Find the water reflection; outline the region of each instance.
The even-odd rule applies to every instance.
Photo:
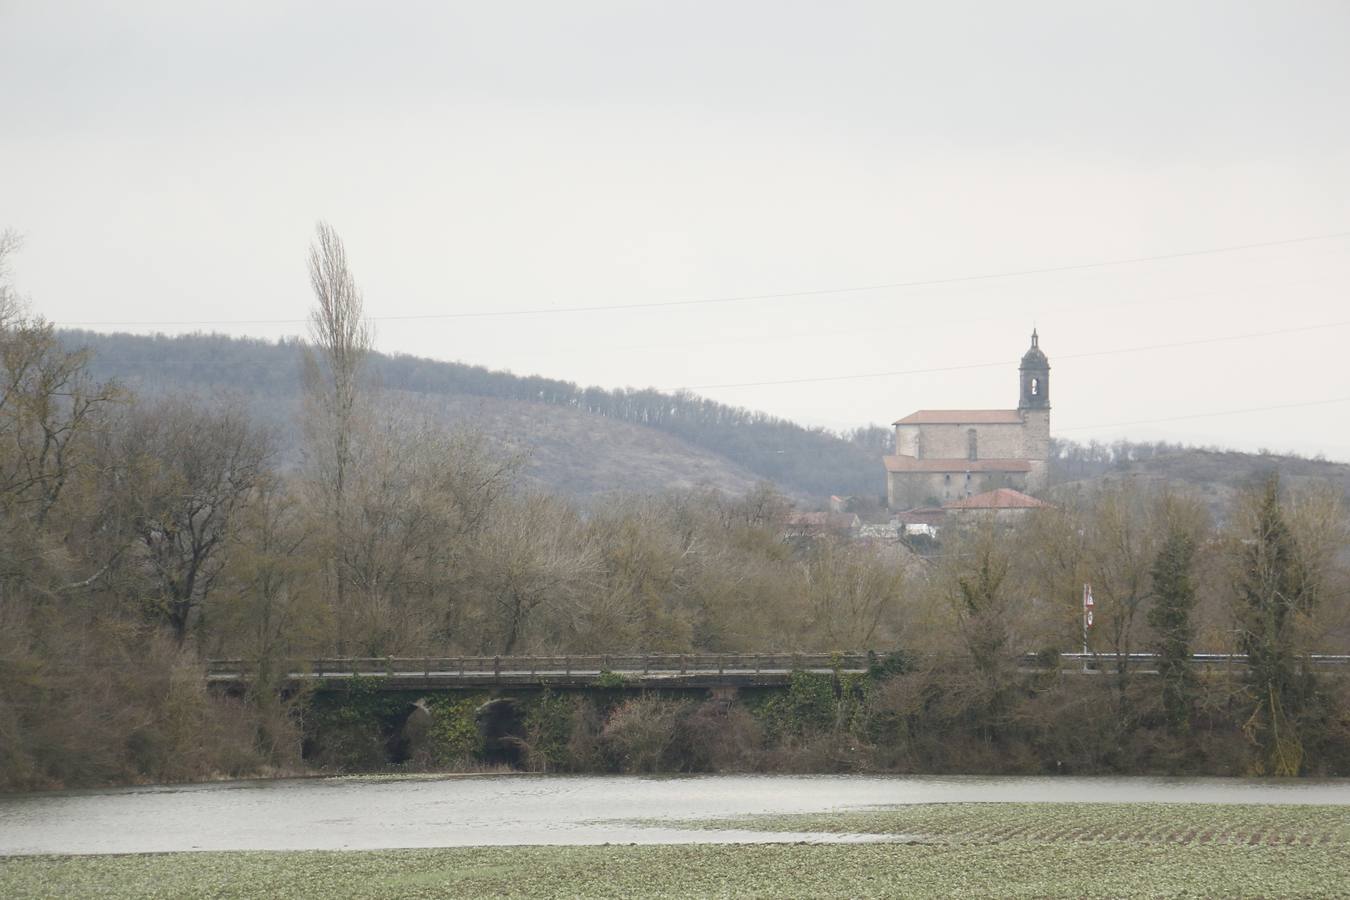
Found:
[[[1243,780],[1239,779],[795,776],[713,776],[666,778],[513,775],[432,779],[296,779],[0,796],[0,854],[57,853],[107,853],[250,849],[362,849],[486,845],[838,840],[838,836],[689,831],[674,827],[632,825],[631,820],[674,820],[852,809],[895,804],[957,802],[1156,802],[1350,804],[1350,780]]]

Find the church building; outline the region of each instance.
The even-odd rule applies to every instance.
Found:
[[[1033,330],[1030,347],[1019,364],[1019,404],[1017,409],[919,410],[895,422],[895,455],[885,457],[888,506],[898,511],[923,506],[936,506],[1004,487],[1033,493],[1045,487],[1049,452],[1049,362],[1039,345],[1038,334]]]

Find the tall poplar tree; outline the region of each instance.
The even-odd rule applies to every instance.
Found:
[[[310,318],[311,347],[305,347],[303,370],[307,405],[306,428],[307,450],[314,483],[317,487],[329,539],[327,547],[334,595],[337,653],[342,656],[348,649],[350,613],[348,599],[346,562],[350,554],[350,487],[355,456],[355,437],[362,414],[367,359],[374,341],[364,315],[363,298],[350,271],[341,239],[329,225],[320,221],[308,258],[309,275],[316,302]]]

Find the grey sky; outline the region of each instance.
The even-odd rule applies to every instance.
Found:
[[[296,331],[309,306],[303,256],[318,217],[342,233],[375,317],[650,302],[813,290],[1049,267],[1350,231],[1350,4],[1332,3],[701,3],[367,4],[25,3],[0,1],[0,222],[27,235],[14,278],[39,311],[59,323],[255,320],[255,324],[199,326],[268,337]],[[1054,432],[1079,439],[1159,438],[1350,457],[1350,402],[1227,416],[1177,417],[1349,397],[1350,236],[1246,251],[1006,279],[658,309],[494,318],[377,321],[379,347],[598,384],[667,387],[772,381],[1017,360],[1035,323],[1053,365]],[[702,390],[718,399],[829,427],[887,422],[918,407],[1000,407],[1016,403],[1013,366],[921,375]],[[1112,355],[1073,355],[1306,326],[1326,326],[1281,335]],[[159,324],[124,330],[194,330]]]

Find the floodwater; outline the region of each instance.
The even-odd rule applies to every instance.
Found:
[[[736,776],[628,777],[507,775],[434,778],[298,779],[0,795],[0,855],[125,853],[181,851],[421,848],[484,845],[869,840],[866,836],[683,830],[676,821],[770,813],[818,812],[915,803],[956,802],[1156,802],[1350,804],[1350,780],[1269,780],[1113,777]]]

